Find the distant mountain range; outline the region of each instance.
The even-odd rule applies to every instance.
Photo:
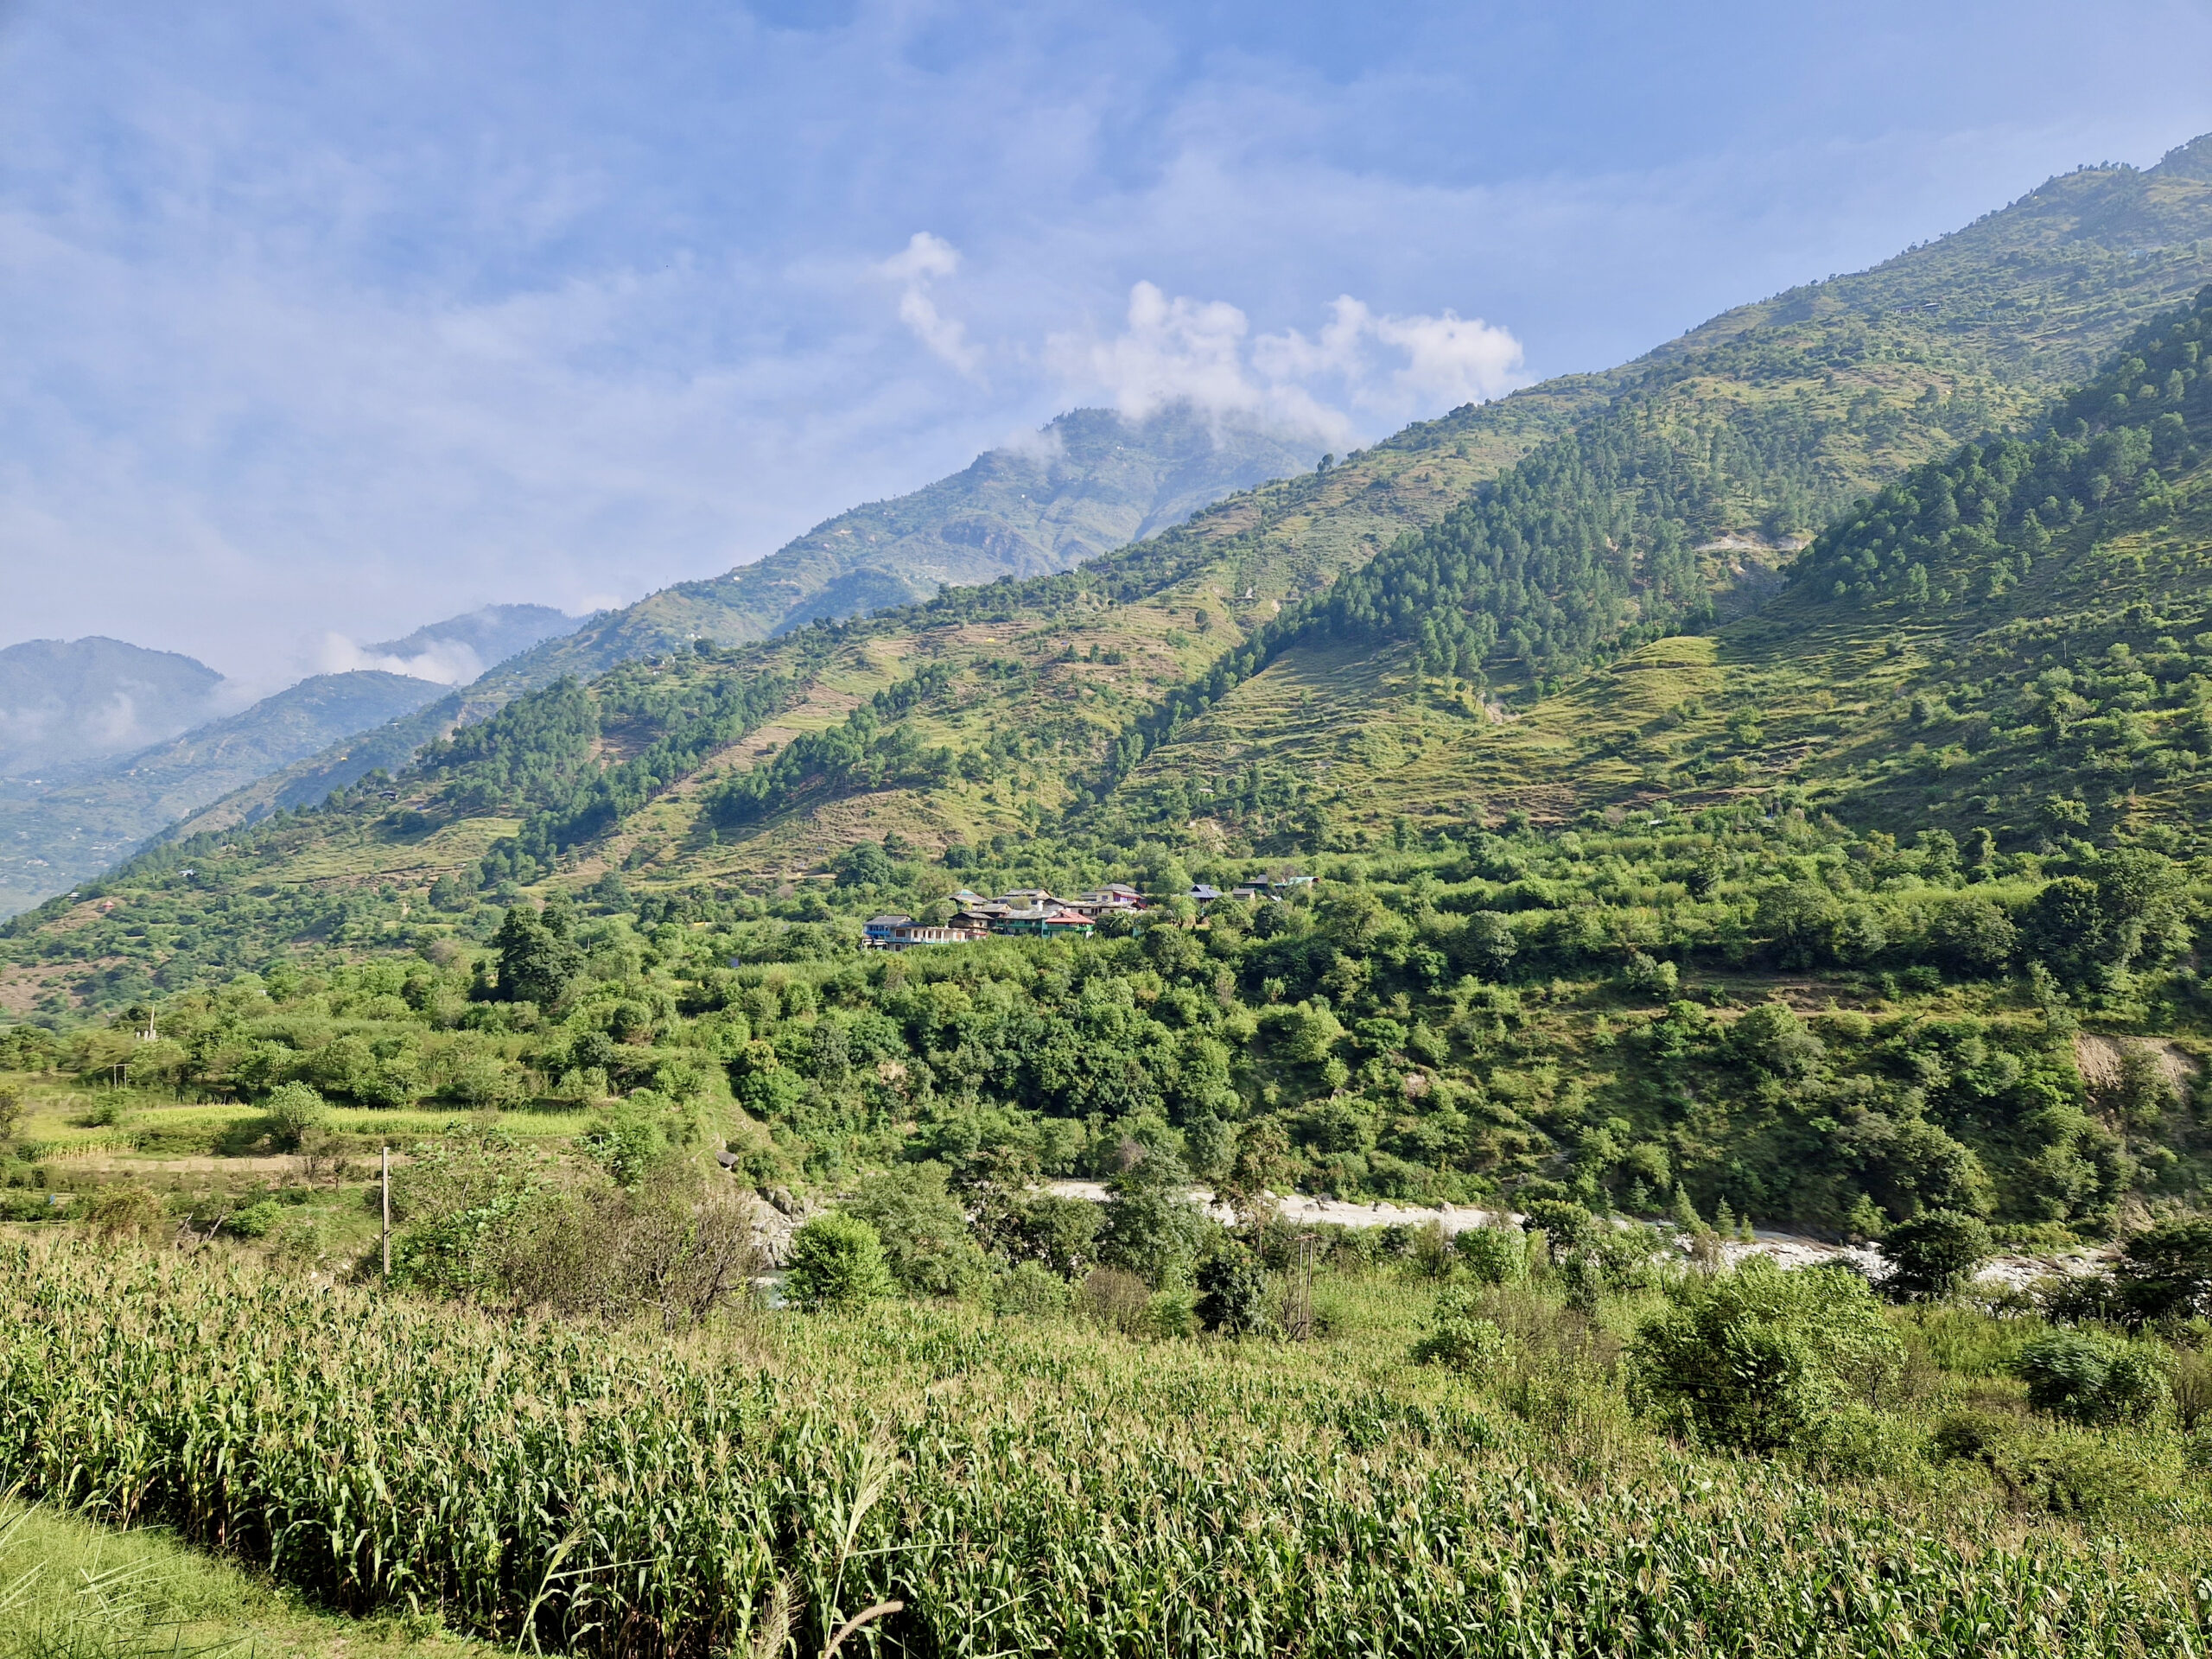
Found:
[[[315,676],[244,708],[229,681],[194,658],[101,638],[25,642],[0,652],[0,914],[10,913],[104,869],[166,824],[222,795],[356,733],[382,726],[440,697],[453,677],[475,678],[483,666],[577,626],[579,620],[541,605],[492,606],[359,651],[361,660],[378,665]]]
[[[818,618],[842,619],[928,599],[941,588],[1051,575],[1160,531],[1228,495],[1313,468],[1323,446],[1247,423],[1218,420],[1185,404],[1133,423],[1108,410],[1078,409],[1052,420],[1028,444],[988,450],[965,469],[909,494],[843,512],[765,558],[711,580],[677,584],[507,664],[481,690],[503,696],[569,674],[588,677],[617,663],[705,640],[729,645],[769,638]]]
[[[211,718],[220,710],[223,676],[181,653],[149,650],[95,635],[73,641],[32,640],[0,649],[0,779],[34,778],[105,757],[127,753]]]
[[[563,638],[581,626],[582,620],[549,607],[530,604],[493,605],[418,629],[401,639],[360,646],[346,668],[375,670],[449,686],[463,685],[480,678],[486,670],[542,642]]]

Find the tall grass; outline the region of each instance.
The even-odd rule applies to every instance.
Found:
[[[513,1645],[601,1654],[819,1653],[839,1625],[880,1602],[904,1604],[847,1638],[845,1653],[1277,1656],[2197,1654],[2204,1646],[2202,1587],[2130,1547],[2052,1530],[1999,1543],[1974,1518],[1947,1530],[1760,1465],[1712,1464],[1656,1448],[1609,1463],[1550,1458],[1538,1435],[1425,1376],[1319,1352],[1224,1344],[1132,1345],[1098,1333],[894,1307],[848,1323],[774,1315],[744,1344],[710,1337],[680,1350],[282,1281],[245,1266],[135,1254],[105,1260],[67,1240],[0,1243],[0,1480],[114,1520],[161,1519],[346,1608],[436,1607],[450,1624]]]

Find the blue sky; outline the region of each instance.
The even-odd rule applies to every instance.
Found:
[[[1389,5],[1147,5],[522,0],[0,1],[0,639],[100,632],[179,650],[264,684],[478,602],[606,605],[758,556],[840,508],[916,486],[1072,404],[1192,397],[1357,441],[1537,377],[1623,360],[1736,302],[1880,259],[2087,161],[2149,162],[2212,124],[2212,4]]]

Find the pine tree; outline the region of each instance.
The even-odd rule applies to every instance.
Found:
[[[1674,1223],[1686,1235],[1694,1236],[1706,1230],[1706,1224],[1698,1213],[1685,1187],[1677,1185],[1671,1212]]]

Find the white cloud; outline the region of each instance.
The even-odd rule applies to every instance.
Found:
[[[1354,406],[1400,420],[1432,416],[1466,404],[1486,402],[1525,384],[1522,344],[1510,331],[1478,318],[1464,319],[1449,308],[1436,315],[1380,315],[1351,295],[1334,302],[1332,320],[1311,340],[1294,329],[1255,341],[1254,361],[1263,372],[1284,379],[1327,376],[1342,383]],[[1378,369],[1371,346],[1402,352],[1406,360],[1395,368]]]
[[[461,641],[437,640],[423,653],[408,657],[370,653],[340,634],[327,633],[316,656],[316,671],[326,674],[373,670],[447,685],[464,685],[480,677],[486,668],[475,652]]]
[[[1129,418],[1141,418],[1169,404],[1188,402],[1219,415],[1243,416],[1308,429],[1333,441],[1350,441],[1357,430],[1353,410],[1401,422],[1500,396],[1523,383],[1522,344],[1503,327],[1447,310],[1438,315],[1380,315],[1350,295],[1335,301],[1331,320],[1311,337],[1295,329],[1250,338],[1248,317],[1234,304],[1169,296],[1154,283],[1141,280],[1131,290],[1124,331],[1107,340],[1055,334],[1046,356],[1065,378],[1087,391],[1103,391]]]
[[[1376,339],[1407,352],[1408,363],[1392,375],[1392,383],[1409,402],[1452,406],[1488,401],[1526,381],[1520,372],[1524,355],[1521,343],[1508,331],[1477,318],[1463,320],[1449,308],[1438,316],[1380,317],[1374,320]]]
[[[1264,403],[1264,392],[1246,374],[1243,342],[1249,327],[1245,315],[1232,304],[1168,297],[1154,283],[1140,280],[1130,290],[1125,332],[1109,340],[1085,341],[1074,335],[1053,335],[1047,355],[1064,371],[1109,392],[1123,416],[1138,420],[1168,404],[1185,401],[1219,412],[1258,413]]]
[[[957,273],[961,255],[950,243],[924,230],[912,234],[906,249],[875,267],[879,275],[903,284],[898,312],[900,319],[928,350],[964,374],[973,376],[981,364],[982,353],[967,340],[963,323],[944,317],[938,309],[928,291],[931,281]]]
[[[990,446],[994,452],[1010,454],[1040,462],[1050,462],[1065,454],[1065,438],[1057,425],[1047,424],[1040,427],[1027,425],[1017,428],[999,442]]]

